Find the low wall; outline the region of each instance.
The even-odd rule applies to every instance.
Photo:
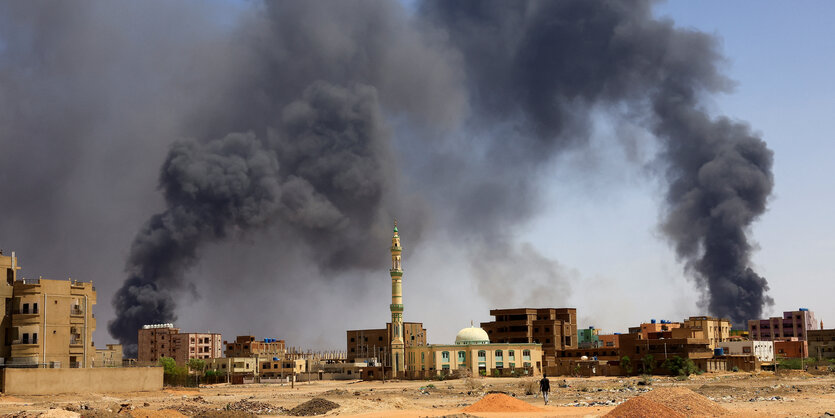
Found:
[[[3,392],[12,395],[45,395],[65,393],[94,392],[124,392],[161,390],[163,385],[163,369],[159,367],[133,367],[129,368],[58,368],[54,369],[44,368],[7,368],[3,370]]]

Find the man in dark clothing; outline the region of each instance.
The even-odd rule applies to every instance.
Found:
[[[550,384],[549,380],[545,374],[543,374],[543,378],[540,381],[540,390],[543,395],[544,401],[546,406],[548,403],[548,397],[550,390]]]

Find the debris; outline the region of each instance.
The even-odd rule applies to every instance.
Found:
[[[334,402],[321,398],[313,398],[311,400],[301,404],[292,409],[288,413],[288,415],[297,416],[307,416],[322,415],[336,408],[340,407],[340,405]]]

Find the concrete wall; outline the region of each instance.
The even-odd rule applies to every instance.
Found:
[[[161,390],[163,385],[163,369],[159,367],[136,367],[134,368],[90,368],[82,369],[6,368],[3,372],[3,392],[10,395],[44,395],[66,393],[93,392],[124,392]]]

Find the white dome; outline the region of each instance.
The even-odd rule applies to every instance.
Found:
[[[489,344],[489,337],[486,331],[479,327],[474,327],[470,326],[472,327],[465,328],[459,331],[456,337],[455,343],[460,345],[465,344]]]

